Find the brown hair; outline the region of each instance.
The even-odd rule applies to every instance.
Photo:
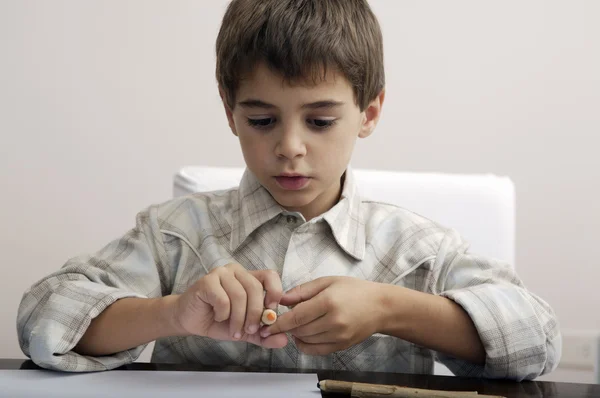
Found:
[[[382,36],[378,22],[366,0],[232,0],[225,13],[216,43],[216,78],[229,107],[233,109],[235,102],[235,95],[242,77],[250,73],[257,63],[263,62],[273,71],[279,73],[287,83],[308,80],[314,83],[323,78],[328,68],[332,68],[342,74],[352,85],[356,102],[362,112],[383,89],[385,81],[384,73]]]

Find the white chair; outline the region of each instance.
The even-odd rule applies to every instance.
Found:
[[[484,175],[466,175],[365,170],[354,169],[360,194],[365,197],[398,205],[459,231],[471,244],[471,251],[506,261],[514,265],[515,255],[515,192],[513,182],[507,177],[500,177],[488,174]],[[174,177],[174,197],[199,192],[227,189],[239,185],[244,169],[219,167],[189,166],[181,169]],[[448,375],[452,374],[445,366],[436,363],[435,373]]]

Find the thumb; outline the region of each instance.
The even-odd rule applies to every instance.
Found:
[[[251,335],[245,334],[244,339],[242,339],[249,343],[266,348],[271,349],[277,349],[285,347],[288,343],[288,339],[287,335],[283,333],[271,335],[266,338],[262,338],[258,333]]]
[[[330,277],[323,277],[297,286],[286,292],[281,299],[280,304],[286,306],[294,306],[301,302],[306,301],[312,298],[329,286],[330,286],[334,279]]]

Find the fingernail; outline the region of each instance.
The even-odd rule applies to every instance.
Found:
[[[278,303],[274,302],[273,302],[268,305],[268,307],[269,309],[276,310],[278,306]]]
[[[248,332],[249,334],[253,334],[258,330],[258,326],[256,325],[252,325],[248,327]]]
[[[234,335],[234,339],[239,340],[241,338],[241,334],[240,332],[236,332]]]
[[[261,337],[265,338],[269,336],[270,334],[270,332],[269,332],[265,330],[266,331],[263,331],[259,334],[261,334]]]

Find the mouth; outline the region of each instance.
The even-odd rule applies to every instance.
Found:
[[[298,190],[302,189],[307,186],[311,178],[300,174],[294,173],[284,173],[274,177],[277,183],[282,189],[288,190]]]

